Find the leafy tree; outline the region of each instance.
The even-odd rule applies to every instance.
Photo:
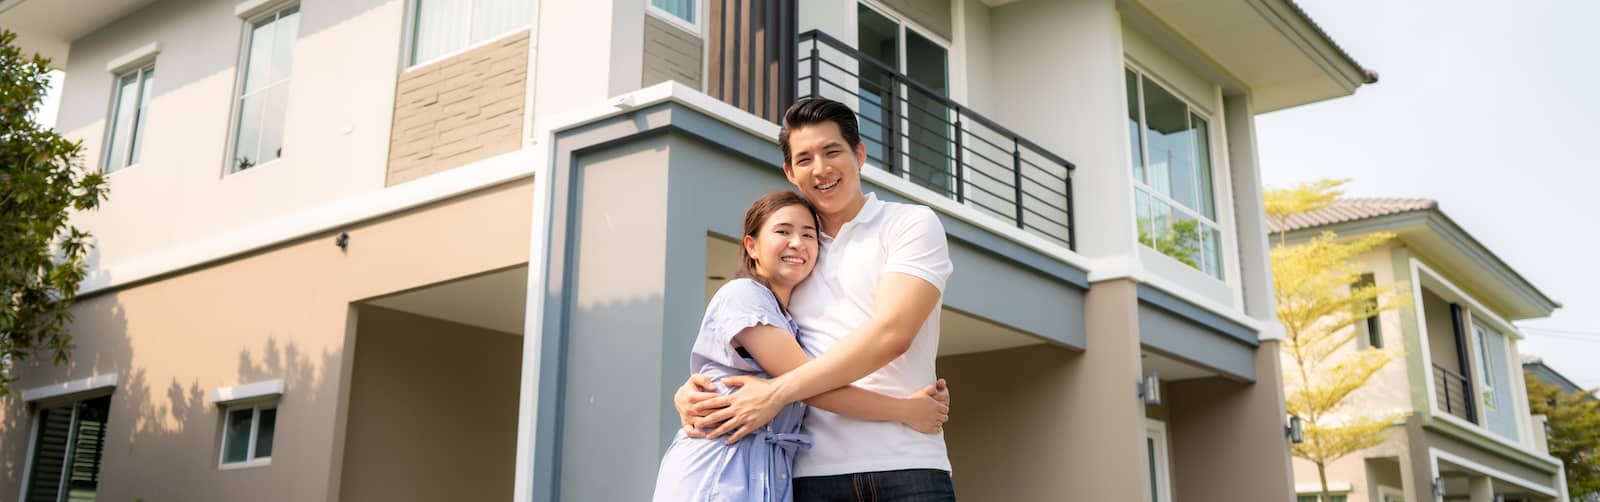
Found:
[[[1580,392],[1564,392],[1557,386],[1544,383],[1534,376],[1525,372],[1525,378],[1531,413],[1547,415],[1547,441],[1550,454],[1562,460],[1567,476],[1567,484],[1571,500],[1577,501],[1592,493],[1600,493],[1600,402],[1595,399],[1595,390]]]
[[[1403,415],[1369,416],[1346,408],[1345,399],[1362,386],[1397,354],[1381,349],[1341,350],[1353,344],[1356,323],[1407,302],[1407,298],[1393,294],[1392,288],[1357,284],[1363,267],[1351,259],[1393,238],[1391,233],[1377,233],[1346,240],[1329,231],[1307,242],[1293,245],[1286,243],[1287,216],[1329,207],[1344,182],[1324,180],[1286,189],[1272,190],[1265,194],[1267,214],[1279,223],[1279,243],[1271,252],[1277,316],[1286,333],[1281,349],[1289,364],[1285,366],[1286,406],[1290,413],[1302,417],[1305,440],[1292,446],[1292,454],[1316,465],[1324,501],[1331,500],[1326,475],[1327,465],[1345,456],[1382,443],[1385,429],[1397,422]]]
[[[64,331],[72,316],[68,309],[86,272],[84,260],[89,249],[89,234],[69,224],[69,211],[93,210],[106,195],[105,178],[98,172],[83,172],[79,160],[84,147],[33,121],[49,86],[49,60],[36,54],[26,58],[14,42],[17,36],[6,29],[0,32],[0,396],[9,393],[12,366],[41,350],[50,354],[57,365],[65,362],[71,353],[71,337]]]
[[[1141,217],[1138,222],[1139,233],[1138,238],[1141,243],[1194,268],[1200,268],[1198,261],[1200,246],[1204,236],[1202,229],[1195,220],[1179,220],[1153,234],[1147,229],[1153,228],[1152,219]]]

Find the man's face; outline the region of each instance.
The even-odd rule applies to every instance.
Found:
[[[841,134],[838,125],[830,121],[804,126],[794,130],[789,135],[790,159],[784,166],[786,177],[799,191],[825,217],[848,210],[857,199],[862,196],[859,171],[866,158],[865,146],[858,143],[854,149],[847,143]]]

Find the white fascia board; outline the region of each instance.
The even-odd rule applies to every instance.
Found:
[[[265,381],[256,382],[229,387],[218,388],[212,391],[210,398],[213,404],[220,406],[250,400],[278,397],[284,393],[284,379],[274,379]]]
[[[105,68],[108,73],[119,74],[136,68],[154,60],[160,51],[160,42],[151,42],[145,45],[132,50],[122,55],[112,59],[106,64]]]
[[[23,391],[21,395],[24,402],[33,402],[106,388],[114,388],[118,382],[118,375],[113,373],[64,382],[58,384],[31,388]]]
[[[244,0],[236,4],[234,10],[234,16],[245,19],[251,18],[264,13],[276,7],[287,5],[291,0]]]

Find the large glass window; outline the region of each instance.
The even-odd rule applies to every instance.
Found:
[[[527,25],[530,16],[528,0],[416,0],[410,59],[412,65],[428,62],[476,44],[496,38]]]
[[[243,64],[243,76],[239,88],[231,170],[240,171],[282,157],[284,126],[294,47],[298,32],[298,6],[290,6],[252,21]]]
[[[109,122],[105,154],[103,158],[102,170],[108,173],[138,163],[147,106],[150,99],[153,82],[154,65],[149,65],[117,76],[113,97],[112,112]]]
[[[1222,239],[1215,208],[1209,125],[1207,120],[1181,99],[1146,76],[1128,68],[1124,74],[1128,98],[1128,130],[1131,148],[1131,173],[1136,191],[1136,224],[1140,242],[1216,278],[1223,279]]]
[[[857,5],[858,36],[857,45],[860,51],[920,85],[921,89],[902,83],[873,65],[861,64],[858,85],[861,117],[860,133],[869,157],[868,162],[907,178],[917,184],[953,198],[955,194],[954,110],[945,103],[950,87],[948,49],[933,37],[864,3]]]
[[[659,12],[664,13],[691,26],[696,26],[697,20],[697,5],[699,0],[650,0],[649,5]]]
[[[53,406],[40,407],[36,415],[36,425],[23,500],[27,502],[92,501],[96,499],[102,455],[106,442],[110,395]]]

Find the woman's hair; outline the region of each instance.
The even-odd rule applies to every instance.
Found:
[[[756,238],[767,220],[780,209],[794,205],[803,206],[811,215],[814,223],[820,232],[821,224],[815,208],[806,200],[794,192],[785,190],[780,190],[767,193],[756,200],[745,213],[744,222],[744,236]],[[740,238],[740,264],[736,277],[748,278],[770,287],[767,279],[757,274],[755,258],[749,254]]]

